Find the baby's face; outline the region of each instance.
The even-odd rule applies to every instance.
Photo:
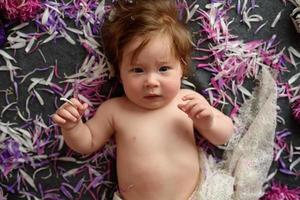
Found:
[[[132,62],[132,56],[134,51],[141,43],[143,38],[137,37],[127,45],[124,49],[122,57],[122,61],[119,66],[120,68],[120,75],[125,93],[129,100],[140,107],[148,109],[157,109],[166,105],[172,101],[179,91],[181,82],[182,70],[180,62],[174,55],[171,50],[171,44],[170,39],[166,36],[161,34],[157,34],[152,36],[149,42],[140,52]]]

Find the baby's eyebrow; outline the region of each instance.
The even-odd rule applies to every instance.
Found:
[[[130,62],[131,66],[142,66],[143,64],[139,62],[131,62],[131,64]]]
[[[158,65],[162,65],[169,64],[171,62],[169,61],[165,60],[167,61],[157,61],[156,64]]]

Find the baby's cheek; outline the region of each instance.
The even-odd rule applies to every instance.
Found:
[[[138,91],[138,87],[139,83],[135,83],[134,81],[128,81],[125,83],[123,83],[123,86],[125,93],[136,93]]]

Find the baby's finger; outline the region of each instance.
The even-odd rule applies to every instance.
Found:
[[[67,123],[66,122],[66,120],[61,117],[57,114],[56,113],[52,115],[52,118],[53,122],[59,125]]]
[[[193,94],[189,94],[182,97],[182,99],[183,101],[192,100],[196,98],[196,94],[192,93]]]
[[[180,105],[180,109],[187,113],[188,115],[192,108],[198,104],[199,103],[195,100],[191,100],[189,101],[184,104]]]
[[[81,116],[82,116],[88,107],[88,104],[86,103],[81,103],[78,99],[72,98],[71,100],[72,102],[76,107],[80,115]]]
[[[200,116],[198,115],[205,111],[205,106],[204,108],[201,104],[197,104],[190,110],[189,115],[191,118],[197,118],[197,116]]]
[[[77,109],[83,109],[83,105],[79,100],[75,98],[71,98],[70,100]]]
[[[69,106],[65,108],[67,111],[71,113],[74,117],[78,119],[79,118],[81,117],[80,113],[77,108],[76,108],[73,106]]]
[[[62,97],[61,96],[60,100],[70,104],[71,106],[75,106],[72,101],[66,98]]]
[[[207,109],[203,110],[201,112],[197,113],[195,113],[195,118],[200,119],[200,118],[205,119],[207,119],[212,118],[213,114],[211,110]]]
[[[72,121],[75,122],[79,119],[77,118],[68,111],[69,110],[63,109],[59,109],[56,114],[57,114],[62,118],[66,120]]]
[[[81,110],[79,107],[78,110],[79,114],[82,116],[87,109],[88,108],[88,104],[87,103],[83,103],[82,106]]]

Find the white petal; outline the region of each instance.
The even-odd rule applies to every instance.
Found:
[[[46,24],[48,20],[50,12],[49,14],[49,8],[47,7],[44,12],[42,18],[42,22],[41,20],[42,25],[46,25]]]
[[[19,170],[21,174],[21,175],[28,184],[37,191],[37,189],[33,180],[26,172],[21,169],[19,169]]]
[[[16,60],[7,53],[4,51],[0,49],[0,55],[1,55],[5,58],[9,60],[13,60],[16,64],[17,63]]]

